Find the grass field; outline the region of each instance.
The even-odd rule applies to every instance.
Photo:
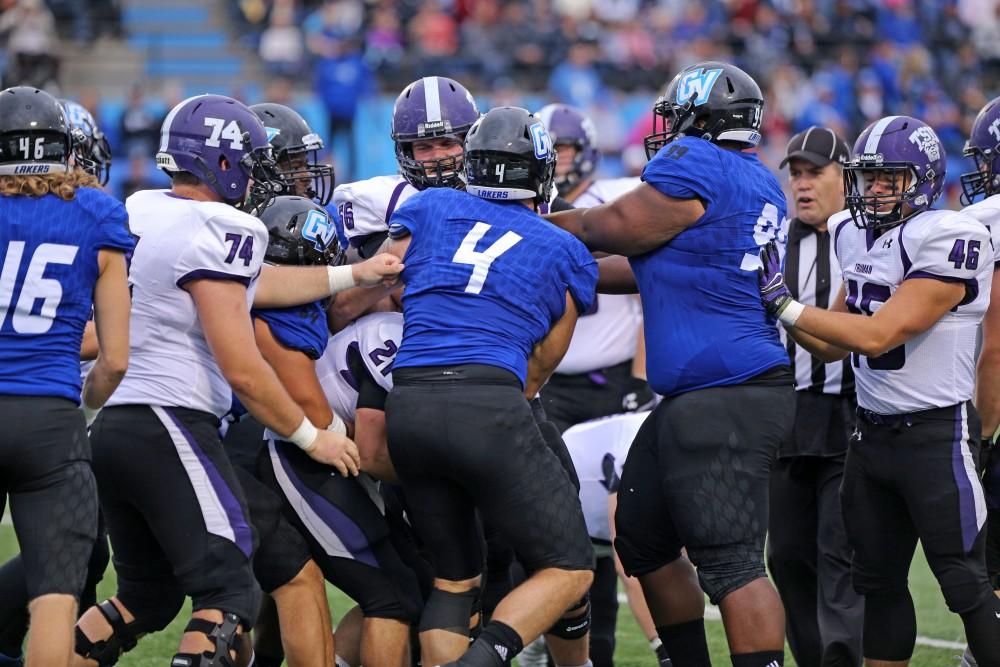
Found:
[[[917,609],[918,631],[922,637],[953,642],[964,642],[964,634],[958,617],[948,612],[922,554],[918,551],[910,575],[911,588]],[[179,637],[188,617],[186,610],[163,632],[144,638],[136,649],[122,658],[118,664],[127,667],[162,667],[167,664],[175,651]],[[656,663],[645,639],[629,613],[626,605],[622,604],[620,611],[617,637],[616,662],[617,667],[655,667]],[[918,645],[911,664],[915,667],[953,667],[958,664],[959,649]],[[707,623],[713,664],[721,666],[730,664],[721,622],[710,619]],[[12,526],[4,525],[0,527],[0,560],[5,560],[18,551]],[[329,597],[335,622],[353,605],[340,591],[329,587]],[[98,591],[102,599],[113,594],[115,578],[110,566]],[[786,652],[786,665],[794,665],[790,653]]]

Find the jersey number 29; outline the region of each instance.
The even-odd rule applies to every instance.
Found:
[[[79,248],[71,245],[44,243],[39,245],[31,257],[12,318],[13,329],[20,334],[44,334],[50,329],[64,290],[58,280],[43,277],[48,264],[72,265]],[[10,241],[0,272],[0,328],[5,321],[10,307],[24,253],[25,241]],[[42,298],[41,307],[35,315],[35,301]]]
[[[452,261],[459,264],[468,264],[473,266],[472,274],[464,291],[468,293],[479,294],[482,290],[491,265],[498,257],[522,240],[521,236],[511,231],[507,232],[482,252],[476,251],[476,246],[486,233],[491,229],[491,225],[483,222],[477,222],[464,238],[456,252]]]

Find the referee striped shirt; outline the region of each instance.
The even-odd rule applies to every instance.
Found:
[[[837,295],[843,282],[840,267],[832,246],[830,234],[826,231],[821,232],[795,218],[790,223],[786,248],[784,276],[792,296],[801,303],[826,309]],[[850,364],[850,356],[841,361],[825,364],[793,341],[790,337],[786,337],[786,343],[795,378],[796,390],[839,395],[849,395],[855,392],[853,369]]]

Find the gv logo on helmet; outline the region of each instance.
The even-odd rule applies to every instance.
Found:
[[[686,105],[691,98],[695,96],[694,106],[699,106],[707,102],[712,90],[723,69],[698,69],[686,72],[681,77],[677,86],[676,101],[677,105]]]
[[[908,136],[909,141],[917,146],[930,160],[935,161],[940,158],[940,143],[938,138],[931,128],[926,126],[918,128]]]
[[[530,134],[533,142],[534,154],[537,159],[546,159],[550,156],[552,147],[551,144],[551,139],[543,124],[540,122],[533,124],[530,128]]]
[[[324,212],[317,210],[310,210],[302,229],[302,237],[313,242],[318,250],[323,250],[330,247],[333,236],[335,232],[331,219]]]

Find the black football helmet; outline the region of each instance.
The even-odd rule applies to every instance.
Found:
[[[499,107],[490,110],[473,124],[465,139],[465,156],[466,190],[471,194],[488,200],[501,201],[531,199],[536,206],[550,199],[556,160],[550,136],[540,118],[520,107]]]
[[[760,132],[764,100],[759,86],[753,78],[735,65],[716,61],[706,61],[688,67],[675,76],[654,106],[653,115],[653,133],[645,137],[646,158],[650,159],[665,145],[681,135],[698,137],[714,142],[730,141],[747,147],[757,146],[761,138]]]
[[[60,102],[53,96],[41,90],[26,86],[17,86],[0,91],[0,175],[28,176],[67,172],[72,146],[69,123]]]
[[[323,149],[324,143],[318,134],[313,131],[303,117],[288,106],[275,103],[260,103],[249,107],[264,124],[281,178],[291,187],[296,194],[316,200],[320,205],[325,206],[329,203],[333,193],[334,174],[332,165],[318,163],[318,152]]]
[[[325,208],[314,201],[301,196],[278,196],[258,215],[269,231],[269,241],[264,260],[272,264],[301,266],[310,265],[336,265],[342,263],[343,253],[338,238],[335,223]]]

